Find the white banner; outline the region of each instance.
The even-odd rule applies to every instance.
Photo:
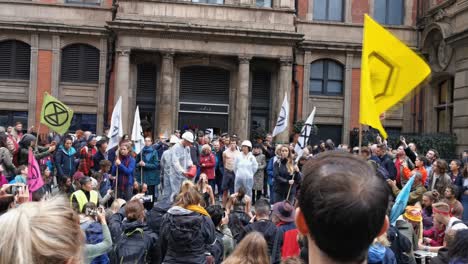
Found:
[[[120,96],[114,108],[112,113],[111,124],[108,134],[109,142],[106,151],[108,151],[114,147],[118,145],[120,139],[123,135],[122,114],[121,110],[122,106],[122,100]]]
[[[298,159],[302,156],[303,150],[307,145],[309,141],[311,133],[313,123],[316,111],[316,107],[314,107],[312,112],[309,116],[305,123],[301,131],[301,133],[297,143],[295,146],[295,151],[297,155],[297,159]]]
[[[137,106],[134,118],[134,121],[132,130],[132,134],[131,138],[134,143],[135,151],[136,154],[139,154],[144,146],[144,140],[140,117],[139,112],[139,107]]]
[[[289,120],[289,101],[288,103],[287,93],[285,93],[285,95],[277,121],[276,125],[273,131],[272,136],[274,137],[287,129]]]

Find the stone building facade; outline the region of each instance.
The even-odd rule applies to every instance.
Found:
[[[313,107],[317,107],[316,123],[320,129],[316,138],[331,138],[338,142],[349,142],[350,131],[358,127],[360,64],[363,16],[366,12],[383,24],[411,47],[420,51],[428,58],[435,73],[425,89],[387,113],[383,124],[389,132],[457,132],[460,149],[467,147],[468,113],[466,105],[468,90],[467,56],[468,0],[427,0],[172,0],[42,0],[24,1],[0,0],[0,55],[10,60],[0,65],[0,121],[27,120],[29,126],[37,125],[43,92],[47,91],[70,105],[76,112],[75,127],[91,123],[90,128],[100,132],[108,119],[117,98],[122,95],[125,131],[130,131],[135,107],[139,105],[142,116],[151,123],[157,135],[185,128],[214,128],[215,132],[228,131],[247,139],[252,130],[261,127],[272,131],[285,93],[291,98],[290,122],[306,119]],[[288,133],[282,133],[277,140],[287,141]],[[23,64],[13,64],[13,57]],[[448,98],[440,101],[440,93]]]

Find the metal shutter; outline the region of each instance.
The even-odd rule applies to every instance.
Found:
[[[14,79],[29,80],[30,70],[30,66],[31,50],[29,45],[25,43],[19,41],[13,40],[6,41],[0,42],[0,78],[9,79]]]
[[[181,69],[180,78],[180,102],[193,102],[219,104],[229,104],[230,71],[214,67],[204,66],[191,66],[189,67],[185,67]]]
[[[64,48],[62,51],[61,72],[61,82],[88,83],[98,83],[99,79],[99,61],[100,59],[99,50],[91,46],[83,44],[74,44]]]
[[[269,72],[253,72],[252,89],[252,108],[256,108],[265,110],[269,113],[270,97],[270,93],[271,73]]]
[[[137,83],[136,102],[140,107],[140,109],[145,110],[155,110],[157,78],[156,65],[152,64],[137,64]]]
[[[262,129],[267,131],[269,126],[270,106],[270,93],[271,77],[271,73],[266,71],[253,71],[252,82],[251,109],[251,129],[253,130]]]

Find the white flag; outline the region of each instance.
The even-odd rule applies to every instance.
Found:
[[[109,142],[106,151],[108,151],[114,147],[118,145],[120,139],[123,135],[122,116],[122,110],[121,112],[122,104],[122,100],[120,96],[114,108],[112,113],[111,126],[108,133]]]
[[[280,113],[278,117],[276,125],[273,131],[272,136],[274,137],[279,134],[286,130],[288,126],[289,112],[289,104],[287,96],[287,93],[285,93],[285,95],[283,103],[281,107]]]
[[[138,155],[144,146],[144,140],[140,117],[139,112],[139,107],[137,106],[133,125],[132,134],[131,138],[134,143],[135,149],[135,153]]]
[[[316,109],[316,107],[314,107],[312,112],[307,119],[301,131],[301,133],[297,143],[295,146],[295,151],[297,155],[297,159],[298,159],[302,156],[303,150],[307,145],[308,142],[310,138],[313,123],[315,115]]]

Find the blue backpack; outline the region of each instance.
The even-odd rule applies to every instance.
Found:
[[[89,244],[97,244],[102,242],[104,238],[101,224],[96,222],[91,222],[93,223],[89,224],[85,230],[86,238],[86,243]],[[109,264],[110,262],[109,258],[107,254],[102,255],[95,258],[90,262],[93,264]]]

